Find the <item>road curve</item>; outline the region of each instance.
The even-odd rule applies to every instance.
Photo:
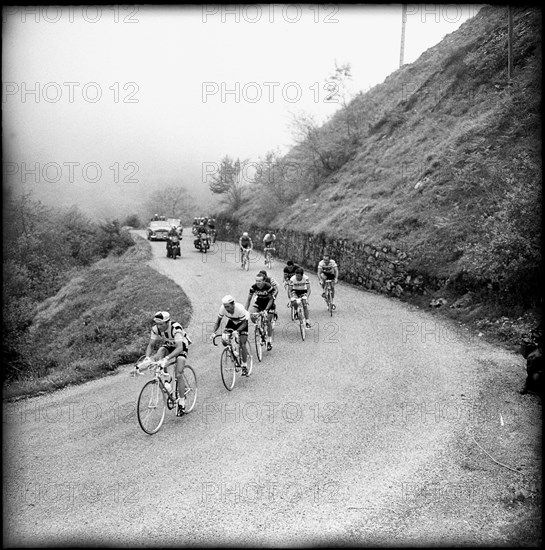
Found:
[[[239,381],[231,393],[222,386],[219,368],[220,349],[207,340],[224,294],[230,293],[243,304],[254,275],[263,265],[262,256],[254,255],[249,273],[241,270],[233,243],[218,242],[206,256],[193,249],[190,231],[185,229],[181,259],[166,259],[164,243],[151,243],[154,256],[149,265],[178,283],[192,300],[193,318],[187,329],[193,341],[189,362],[197,371],[200,392],[194,412],[180,419],[169,413],[160,433],[148,437],[139,428],[133,408],[144,378],[128,377],[128,366],[115,375],[4,407],[4,547],[80,544],[128,546],[190,546],[233,545],[282,546],[328,544],[404,545],[438,543],[493,544],[507,540],[505,529],[515,514],[503,505],[504,488],[521,474],[494,465],[471,441],[496,449],[507,440],[530,462],[535,459],[531,442],[508,439],[534,411],[527,412],[514,392],[490,386],[491,372],[501,368],[506,385],[522,384],[520,361],[513,354],[485,343],[456,326],[399,302],[340,283],[333,318],[329,317],[314,274],[309,274],[313,292],[310,298],[312,327],[303,343],[290,320],[283,291],[280,295],[274,346],[254,368],[253,376]],[[283,264],[276,261],[270,273],[280,281]]]

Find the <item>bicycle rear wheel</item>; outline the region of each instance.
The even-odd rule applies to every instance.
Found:
[[[225,348],[222,353],[220,361],[221,374],[223,383],[226,389],[230,391],[232,390],[235,384],[236,378],[236,373],[235,364],[232,356],[228,348]]]
[[[185,413],[191,412],[194,407],[196,402],[198,389],[197,386],[197,379],[196,374],[193,368],[189,365],[185,365],[183,369],[182,374],[184,380],[185,386],[185,405],[184,409]]]
[[[144,385],[138,398],[137,409],[137,415],[140,426],[145,433],[152,435],[156,433],[161,427],[164,421],[167,405],[167,397],[157,380],[151,380]]]

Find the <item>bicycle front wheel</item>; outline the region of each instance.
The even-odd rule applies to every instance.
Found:
[[[254,334],[255,338],[255,346],[258,359],[261,363],[263,356],[263,342],[260,328],[256,325]]]
[[[303,342],[305,339],[305,334],[306,330],[305,323],[305,319],[303,311],[301,307],[298,311],[298,315],[299,325],[301,335]]]
[[[226,389],[230,391],[232,390],[235,384],[236,376],[236,371],[234,362],[231,354],[227,348],[225,348],[222,353],[220,361],[221,373],[223,383]]]
[[[185,386],[185,413],[191,412],[195,405],[197,397],[197,379],[196,374],[193,368],[189,365],[185,365],[182,374]]]
[[[328,310],[331,317],[333,314],[333,306],[332,293],[330,288],[327,293],[327,300]]]
[[[161,427],[164,421],[167,405],[167,397],[157,380],[151,380],[144,385],[139,395],[137,407],[137,415],[140,426],[145,433],[152,435],[156,433]]]
[[[251,351],[250,343],[247,339],[246,343],[247,357],[247,374],[248,378],[252,373],[253,369],[253,357]]]

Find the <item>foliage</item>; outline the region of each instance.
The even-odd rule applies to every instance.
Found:
[[[148,221],[156,214],[185,221],[193,217],[193,213],[195,209],[195,200],[185,187],[181,185],[179,186],[172,186],[153,192],[144,207],[144,220]]]
[[[246,170],[248,163],[245,159],[242,163],[238,157],[235,161],[227,155],[221,161],[217,172],[211,175],[211,180],[209,184],[210,191],[221,196],[230,209],[236,210],[242,205],[244,188],[247,184],[246,177]]]
[[[11,195],[4,203],[3,318],[3,329],[4,343],[2,351],[4,362],[8,364],[7,375],[13,374],[10,365],[14,368],[22,361],[23,351],[28,345],[26,332],[31,323],[39,303],[56,293],[69,278],[74,269],[89,265],[110,254],[119,255],[135,244],[127,231],[122,231],[118,220],[105,221],[100,224],[93,223],[75,207],[65,210],[47,208],[41,203],[33,200],[29,193],[18,197]]]

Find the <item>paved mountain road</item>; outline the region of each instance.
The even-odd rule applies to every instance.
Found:
[[[304,343],[290,320],[283,288],[278,299],[279,316],[273,349],[260,364],[254,354],[254,374],[239,380],[231,393],[222,386],[219,368],[220,347],[213,347],[208,339],[223,295],[229,293],[244,304],[249,287],[264,261],[256,255],[249,272],[241,271],[233,244],[220,242],[204,257],[193,248],[190,231],[185,229],[181,259],[166,259],[164,243],[151,243],[154,255],[150,265],[179,284],[192,300],[193,318],[187,329],[193,341],[189,362],[197,370],[199,393],[195,411],[179,420],[170,411],[160,433],[147,437],[138,427],[134,406],[145,377],[127,377],[128,367],[115,375],[4,407],[4,546],[87,544],[131,546],[265,545],[278,546],[325,543],[372,544],[501,543],[513,514],[502,505],[503,488],[520,475],[499,467],[468,443],[468,435],[507,438],[511,445],[519,445],[510,435],[528,413],[520,408],[520,398],[507,391],[491,404],[484,399],[487,365],[502,369],[508,383],[522,382],[517,358],[427,314],[394,300],[342,284],[338,285],[337,311],[329,318],[315,275],[311,274],[311,328]],[[282,264],[275,262],[270,273],[281,282]]]

